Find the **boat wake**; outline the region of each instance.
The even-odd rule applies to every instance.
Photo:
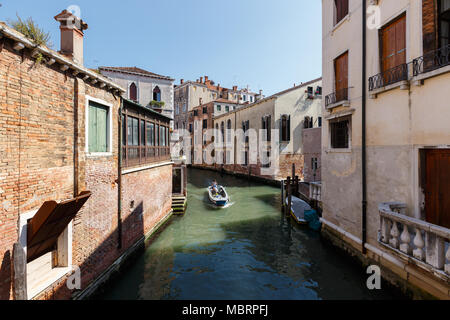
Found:
[[[234,202],[230,202],[228,203],[224,206],[217,206],[213,204],[207,199],[205,199],[205,201],[210,208],[215,209],[225,209],[230,207],[234,205],[236,203]]]

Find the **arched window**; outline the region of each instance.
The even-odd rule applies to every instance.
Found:
[[[157,102],[161,101],[161,92],[158,86],[157,85],[153,91],[153,100],[155,101],[159,101]]]
[[[231,119],[228,119],[227,124],[227,142],[230,143],[231,143],[231,134],[232,124]]]
[[[137,101],[137,87],[135,83],[132,83],[129,88],[129,99],[133,101]]]

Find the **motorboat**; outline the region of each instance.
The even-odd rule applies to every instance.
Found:
[[[223,207],[227,205],[229,201],[229,197],[224,187],[222,186],[217,186],[218,193],[214,191],[212,186],[211,186],[207,188],[209,197],[209,200],[215,205],[221,207]]]

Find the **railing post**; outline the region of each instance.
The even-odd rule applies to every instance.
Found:
[[[400,237],[401,242],[400,247],[400,251],[404,252],[406,254],[410,255],[411,253],[410,243],[411,239],[408,228],[409,227],[405,224],[403,224],[403,231]]]
[[[384,217],[380,217],[381,231],[381,239],[380,239],[383,243],[388,244],[389,242],[390,235],[390,231],[389,224],[390,224],[388,219]]]
[[[418,228],[416,228],[416,235],[414,239],[414,244],[416,248],[417,249],[413,250],[413,256],[417,259],[421,261],[423,261],[425,257],[425,254],[423,248],[425,247],[425,243],[423,240],[422,235],[422,231]]]
[[[449,262],[449,263],[445,264],[445,272],[450,275],[450,246],[449,247],[447,251],[446,256],[446,257]]]
[[[398,241],[399,232],[398,228],[397,223],[396,221],[392,221],[392,227],[390,232],[391,238],[389,242],[391,246],[398,250],[399,247],[399,239]]]
[[[442,270],[444,266],[445,262],[445,244],[444,239],[430,232],[426,232],[425,240],[426,244],[426,262],[436,268]]]

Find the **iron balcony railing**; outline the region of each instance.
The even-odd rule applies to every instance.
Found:
[[[325,106],[327,107],[336,103],[343,101],[348,100],[348,88],[344,88],[344,89],[337,90],[337,91],[330,94],[325,97]]]
[[[450,44],[437,50],[430,51],[422,56],[413,60],[413,75],[417,76],[424,73],[436,70],[443,67],[450,65]]]
[[[409,75],[409,71],[411,63],[405,63],[392,68],[387,70],[369,78],[369,92],[392,84],[402,81],[408,80]]]

